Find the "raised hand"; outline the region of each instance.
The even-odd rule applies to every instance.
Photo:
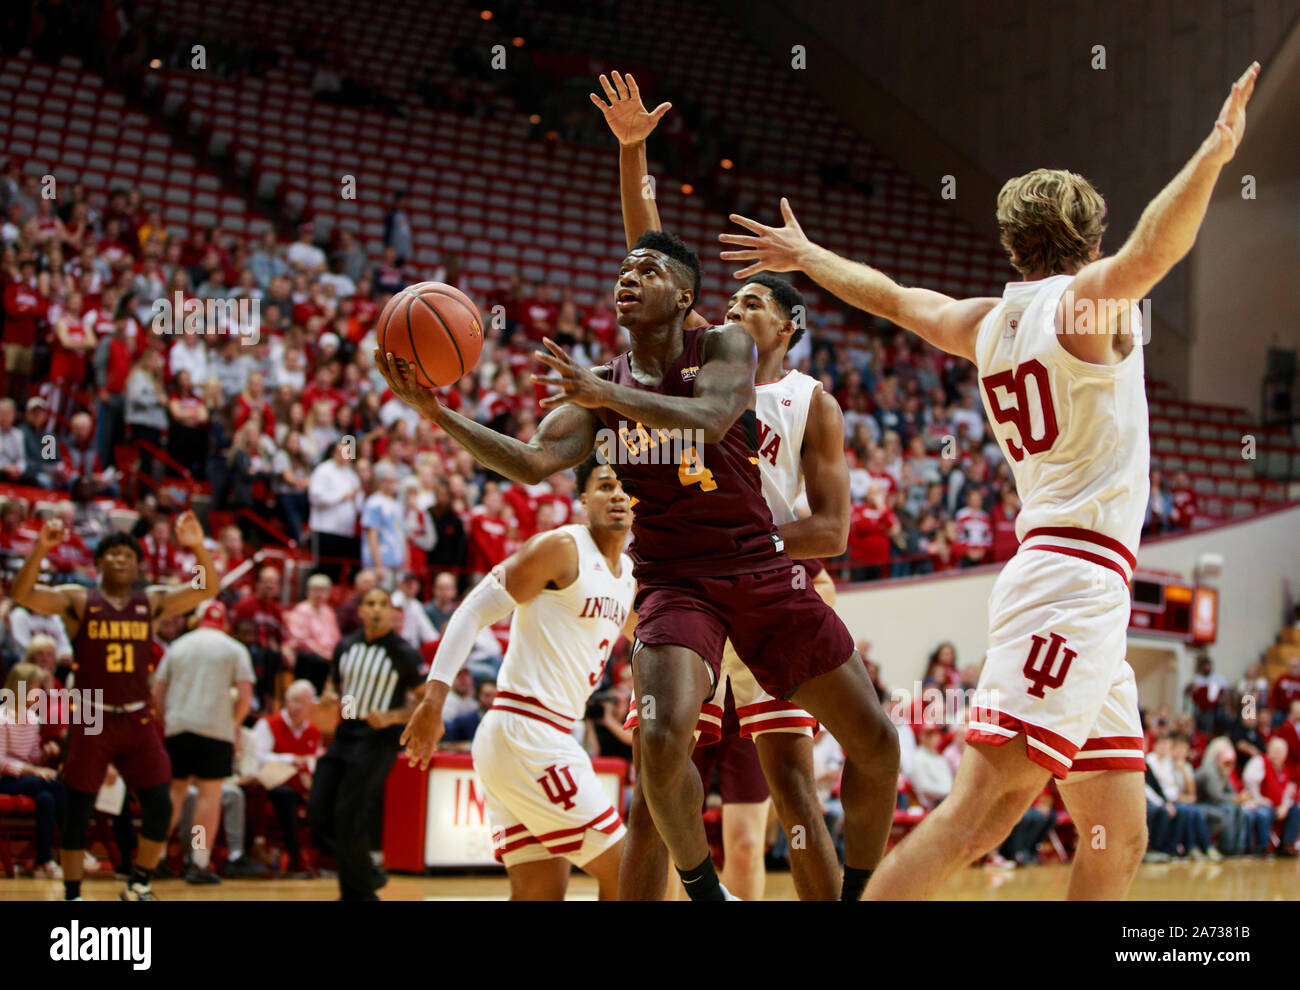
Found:
[[[551,367],[557,374],[549,376],[531,375],[533,383],[562,388],[560,394],[549,396],[539,401],[542,408],[548,410],[565,403],[573,403],[588,408],[599,408],[607,404],[608,383],[591,370],[577,363],[557,344],[545,337],[542,342],[551,353],[535,352],[537,360]]]
[[[1246,121],[1245,108],[1253,92],[1260,70],[1260,63],[1254,62],[1234,84],[1220,111],[1213,130],[1204,143],[1206,153],[1212,161],[1222,164],[1232,159],[1243,136]]]
[[[60,518],[51,518],[44,523],[37,537],[37,550],[42,554],[52,549],[63,541],[66,535],[64,525]]]
[[[375,364],[396,397],[418,411],[428,419],[435,419],[441,408],[434,390],[420,385],[413,376],[408,378],[398,370],[396,359],[391,353],[382,354],[377,348],[373,353]]]
[[[745,250],[720,252],[720,258],[731,261],[753,261],[754,263],[734,273],[735,278],[745,278],[761,271],[781,272],[802,270],[807,251],[813,246],[798,224],[787,199],[783,197],[779,203],[786,226],[773,228],[736,214],[729,215],[731,221],[753,232],[755,236],[732,234],[718,235],[721,242],[742,246]]]
[[[598,78],[610,103],[606,104],[594,93],[589,94],[592,102],[600,108],[611,130],[622,145],[631,145],[645,140],[672,105],[667,102],[661,104],[652,111],[646,111],[634,78],[629,74],[625,77],[613,71],[613,83],[603,74]]]
[[[196,516],[192,511],[187,511],[178,518],[175,527],[176,538],[180,545],[188,549],[195,549],[203,544],[204,536],[203,529]]]

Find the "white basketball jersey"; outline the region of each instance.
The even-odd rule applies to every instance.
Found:
[[[585,525],[572,524],[557,528],[573,537],[578,553],[578,576],[567,588],[543,590],[536,598],[517,607],[512,618],[509,645],[497,678],[499,691],[532,698],[555,713],[574,719],[582,719],[586,705],[632,607],[635,589],[631,558],[622,553],[619,576],[615,577]]]
[[[1118,365],[1104,366],[1082,361],[1064,350],[1055,331],[1056,309],[1073,276],[1059,275],[1036,281],[1007,283],[1001,302],[986,316],[978,331],[976,354],[983,401],[993,432],[1013,472],[1022,507],[1015,526],[1018,538],[1052,539],[1054,547],[1082,556],[1102,554],[1110,564],[1119,564],[1130,578],[1149,493],[1149,435],[1139,314],[1133,309],[1135,347]]]
[[[806,506],[805,485],[801,463],[802,444],[812,397],[820,382],[798,370],[791,370],[774,382],[755,384],[755,409],[758,433],[758,457],[763,495],[770,509],[775,525],[780,526],[797,519],[796,507],[802,504]]]

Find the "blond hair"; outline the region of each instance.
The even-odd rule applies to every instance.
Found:
[[[1105,229],[1106,204],[1100,193],[1081,175],[1063,170],[1040,169],[1009,180],[1002,188],[997,199],[997,217],[1002,245],[1012,257],[1012,264],[1022,276],[1070,273],[1090,261]]]

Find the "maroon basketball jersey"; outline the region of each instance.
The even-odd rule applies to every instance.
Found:
[[[634,423],[609,408],[598,411],[605,427],[616,435],[619,448],[613,459],[624,489],[634,500],[633,540],[629,548],[638,580],[662,580],[682,576],[719,576],[761,572],[792,565],[781,544],[762,490],[757,458],[757,429],[753,411],[747,411],[733,424],[721,442],[706,444]],[[702,365],[705,336],[710,327],[683,329],[683,349],[658,385],[645,385],[633,378],[627,352],[610,361],[610,380],[626,387],[686,398],[694,395],[694,379]]]
[[[149,699],[150,694],[149,681],[155,666],[155,658],[148,595],[142,590],[134,593],[124,608],[118,609],[106,600],[99,588],[92,588],[88,594],[84,616],[73,643],[73,669],[75,673],[75,687],[80,690],[101,690],[103,704],[121,706]]]

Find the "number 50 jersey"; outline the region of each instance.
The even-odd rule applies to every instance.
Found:
[[[763,493],[758,463],[758,432],[754,411],[748,410],[733,424],[720,442],[707,444],[689,431],[666,431],[644,426],[608,408],[597,411],[604,427],[596,443],[605,445],[626,493],[633,498],[633,542],[629,548],[638,582],[759,573],[792,565],[784,550]],[[694,396],[694,380],[704,363],[705,340],[712,327],[683,329],[683,350],[657,385],[642,384],[632,374],[627,351],[610,361],[610,381],[629,388],[685,398]]]
[[[1149,438],[1140,319],[1135,306],[1132,310],[1133,349],[1119,364],[1107,366],[1088,363],[1066,352],[1056,333],[1056,310],[1074,276],[1058,275],[1035,281],[1007,283],[1001,302],[982,320],[975,345],[982,398],[995,436],[1012,469],[1022,505],[1015,527],[1023,549],[1038,546],[1108,566],[1130,580],[1149,494]]]

